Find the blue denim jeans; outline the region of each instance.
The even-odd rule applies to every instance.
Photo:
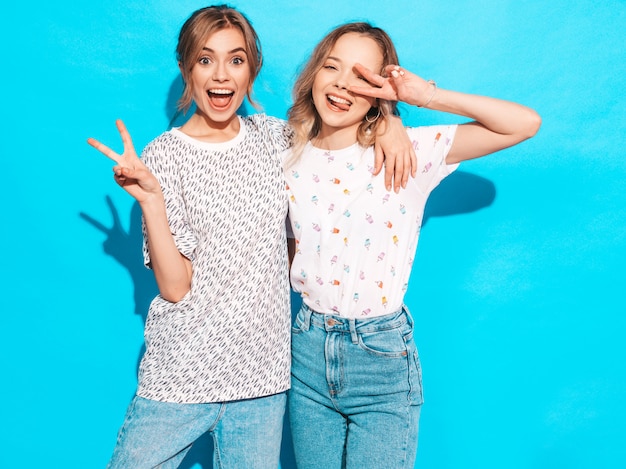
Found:
[[[423,401],[421,371],[418,355],[413,338],[413,320],[406,309],[381,317],[354,320],[318,313],[303,305],[295,320],[292,331],[292,385],[288,395],[290,421],[296,462],[299,469],[361,468],[413,469],[417,450],[418,426],[421,405]]]
[[[113,456],[107,467],[111,469],[177,468],[180,464],[196,439],[209,430],[215,443],[213,469],[259,469],[276,469],[279,463],[283,421],[286,401],[286,392],[266,397],[221,403],[191,404],[181,404],[155,401],[135,396],[129,406],[125,420],[120,430]]]

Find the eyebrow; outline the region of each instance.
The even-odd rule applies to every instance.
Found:
[[[247,55],[247,51],[243,47],[240,47],[236,48],[227,52],[229,54],[233,54],[239,52],[241,52]],[[202,50],[205,51],[213,53],[215,52],[213,49],[205,47],[203,47]]]

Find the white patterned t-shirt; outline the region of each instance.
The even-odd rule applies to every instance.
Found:
[[[364,148],[356,144],[341,150],[322,150],[308,143],[298,161],[284,170],[289,197],[289,218],[296,245],[296,250],[291,269],[291,284],[293,289],[301,294],[304,303],[317,312],[352,318],[374,317],[394,312],[402,307],[417,246],[425,204],[431,191],[459,165],[447,165],[445,159],[450,149],[457,126],[428,126],[407,129],[417,156],[418,165],[416,178],[410,178],[406,188],[398,193],[387,191],[384,185],[384,173],[373,177],[374,155],[373,147]],[[283,157],[289,162],[289,150]]]
[[[140,365],[137,395],[154,400],[181,403],[219,402],[259,397],[285,391],[290,384],[290,310],[285,228],[287,205],[280,155],[290,144],[289,132],[284,121],[259,114],[240,119],[240,132],[233,140],[221,143],[207,143],[196,140],[175,129],[165,132],[150,143],[142,154],[142,160],[158,178],[165,196],[168,221],[179,251],[191,260],[193,269],[191,290],[180,302],[172,303],[158,296],[152,301],[145,327],[146,350]],[[144,252],[146,264],[151,263],[144,236]]]

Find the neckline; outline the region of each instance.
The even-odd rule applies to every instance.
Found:
[[[368,147],[363,147],[357,142],[350,145],[339,149],[324,149],[316,146],[309,140],[307,143],[308,148],[316,153],[339,155],[347,153],[352,154],[355,150],[359,149],[364,152]]]
[[[247,133],[246,127],[244,121],[241,116],[237,115],[240,123],[239,133],[231,139],[223,142],[208,142],[196,139],[186,134],[180,130],[180,127],[172,127],[170,132],[185,141],[199,148],[210,150],[226,150],[236,146],[243,141]]]

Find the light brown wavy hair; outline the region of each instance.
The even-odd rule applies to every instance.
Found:
[[[321,128],[321,120],[313,102],[312,93],[313,84],[317,73],[323,66],[332,49],[339,38],[348,33],[356,33],[374,40],[379,47],[383,57],[381,70],[375,71],[383,76],[384,67],[391,64],[399,64],[398,56],[394,45],[388,34],[381,29],[366,22],[354,22],[339,26],[326,35],[315,48],[310,58],[302,70],[293,88],[293,104],[288,111],[288,121],[294,131],[294,137],[292,151],[293,157],[287,162],[287,166],[291,165],[299,158],[306,143],[318,135]],[[398,115],[395,101],[377,99],[376,105],[371,108],[358,128],[357,135],[357,140],[360,145],[367,147],[374,143],[378,127],[385,117],[391,114]],[[380,114],[381,119],[376,117]]]
[[[245,15],[227,5],[215,5],[196,10],[186,21],[180,30],[176,52],[176,56],[182,76],[184,84],[183,94],[178,102],[178,110],[184,112],[188,110],[192,103],[192,89],[188,84],[190,80],[191,70],[202,55],[202,50],[211,35],[221,30],[231,28],[237,29],[242,33],[246,47],[247,56],[247,62],[250,72],[250,79],[247,89],[247,98],[253,106],[258,107],[251,97],[253,84],[262,66],[262,52],[260,42],[256,32]]]

